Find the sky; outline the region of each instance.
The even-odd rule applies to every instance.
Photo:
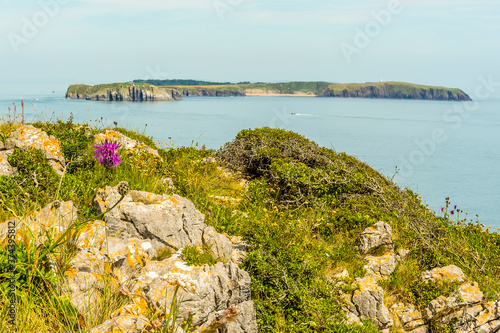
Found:
[[[129,81],[136,79],[161,79],[178,78],[236,82],[243,81],[258,82],[303,81],[352,82],[399,81],[460,88],[472,95],[480,77],[490,77],[493,82],[500,82],[500,2],[496,0],[257,0],[43,0],[36,1],[15,0],[0,0],[0,89],[4,92],[18,92],[45,90],[65,91],[68,85],[78,83],[93,84]]]

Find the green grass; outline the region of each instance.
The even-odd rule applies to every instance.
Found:
[[[135,85],[143,89],[152,91],[177,89],[195,92],[199,89],[215,91],[237,91],[244,92],[251,89],[258,89],[269,93],[286,94],[293,94],[298,92],[322,96],[328,90],[337,95],[342,94],[344,90],[348,91],[354,96],[358,94],[362,95],[363,91],[369,91],[373,90],[381,94],[388,96],[401,96],[405,98],[412,98],[409,96],[418,96],[422,92],[429,92],[432,90],[434,98],[439,99],[448,98],[448,93],[457,98],[465,93],[457,88],[448,88],[436,86],[420,85],[402,82],[350,83],[306,82],[294,82],[284,83],[264,83],[242,84],[218,85],[183,85],[155,86],[145,83],[125,83],[103,84],[94,86],[82,85],[73,85],[69,87],[67,93],[90,94],[106,94],[107,90],[119,91],[123,94],[127,93],[130,86]]]
[[[407,248],[411,253],[383,285],[387,294],[399,295],[421,308],[437,295],[451,293],[457,285],[422,284],[418,280],[418,273],[434,267],[454,264],[462,268],[470,281],[476,281],[488,299],[498,299],[500,288],[500,235],[486,231],[479,223],[462,214],[455,223],[446,216],[438,216],[422,203],[417,194],[399,187],[364,163],[349,155],[324,148],[293,132],[267,128],[241,131],[234,140],[217,151],[194,147],[159,150],[162,160],[149,154],[131,155],[121,152],[123,161],[117,169],[107,170],[93,160],[93,138],[101,130],[79,127],[71,122],[35,123],[61,141],[65,156],[73,160],[62,180],[45,161],[41,153],[35,149],[16,150],[8,161],[19,168],[20,174],[12,178],[0,177],[0,223],[12,217],[22,217],[56,199],[63,201],[72,200],[79,211],[79,221],[85,221],[96,213],[93,207],[94,189],[128,180],[132,189],[160,193],[170,193],[162,178],[172,177],[178,194],[189,199],[207,217],[205,221],[219,232],[243,237],[252,247],[241,265],[251,276],[252,297],[257,311],[257,319],[261,332],[378,332],[370,324],[360,327],[342,325],[342,303],[339,292],[352,292],[350,285],[333,283],[333,276],[345,269],[349,270],[350,282],[365,275],[364,260],[355,245],[363,229],[382,219],[392,226],[396,249]],[[67,303],[59,302],[54,284],[48,277],[30,268],[27,257],[23,263],[25,280],[39,279],[48,285],[32,298],[34,291],[27,288],[20,291],[19,320],[18,332],[63,332],[70,326],[72,331],[87,332],[119,307],[125,301],[110,285],[99,314],[83,314],[86,326],[82,327]],[[213,263],[208,251],[190,248],[184,254],[192,264]],[[11,330],[5,306],[0,308],[0,332]],[[6,253],[3,249],[0,256],[0,284],[6,282]],[[126,129],[117,129],[133,138],[153,144],[147,137]],[[216,155],[220,164],[200,162],[203,158]],[[215,196],[231,197],[241,200],[228,202],[219,200]],[[63,247],[62,260],[70,255],[70,247]],[[3,288],[0,304],[9,304]],[[156,260],[167,258],[172,253],[161,253]],[[31,248],[34,258],[41,249]],[[19,126],[2,124],[2,128]]]

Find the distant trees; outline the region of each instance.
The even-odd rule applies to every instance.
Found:
[[[159,80],[149,79],[147,80],[135,80],[132,82],[137,83],[148,83],[157,86],[181,85],[230,85],[234,83],[229,82],[216,82],[204,81],[189,79],[177,79]]]

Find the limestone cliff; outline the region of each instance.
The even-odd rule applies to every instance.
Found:
[[[166,89],[147,84],[138,84],[122,83],[120,84],[105,84],[93,86],[83,85],[72,85],[67,89],[66,98],[71,99],[82,99],[98,101],[165,101],[182,100],[182,95],[177,89]]]

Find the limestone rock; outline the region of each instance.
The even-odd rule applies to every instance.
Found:
[[[377,274],[383,276],[387,276],[391,275],[394,271],[397,263],[396,256],[393,252],[387,252],[382,256],[378,257],[370,256],[365,257],[365,260],[369,263],[365,267],[367,274]]]
[[[361,233],[360,238],[360,247],[361,252],[365,254],[378,247],[382,245],[386,245],[390,251],[393,249],[392,234],[392,228],[387,224],[385,222],[379,221],[372,227],[367,228]]]
[[[435,268],[430,271],[423,272],[420,277],[425,281],[429,281],[429,280],[433,281],[442,280],[452,282],[457,282],[461,283],[465,281],[465,276],[462,270],[458,267],[454,265],[450,265],[448,266],[439,268]]]
[[[104,281],[103,276],[105,272],[105,265],[106,259],[104,255],[100,253],[93,253],[84,249],[79,249],[75,257],[69,262],[69,267],[65,273],[65,281],[62,285],[62,293],[71,295],[70,300],[73,306],[81,313],[87,313],[95,310],[103,290],[104,286]]]
[[[8,158],[13,152],[13,150],[3,150],[5,151],[0,151],[0,176],[7,176],[9,177],[14,175],[17,173],[17,169],[11,166],[9,162],[8,163]]]
[[[402,324],[404,329],[408,331],[414,332],[415,329],[422,327],[426,323],[424,323],[422,314],[416,309],[414,305],[410,304],[405,306],[403,303],[395,303],[391,308],[391,313],[395,314],[399,319]]]
[[[200,332],[214,321],[220,319],[224,310],[231,304],[236,304],[241,311],[235,322],[226,324],[225,332],[237,333],[244,332],[257,332],[256,316],[254,307],[250,297],[250,276],[231,262],[224,264],[220,262],[213,266],[188,266],[183,262],[180,251],[164,261],[148,261],[134,281],[134,285],[130,292],[137,295],[144,295],[148,304],[152,304],[156,309],[163,313],[168,313],[176,285],[161,277],[173,273],[179,274],[185,278],[196,282],[196,288],[195,292],[179,288],[177,299],[179,303],[179,315],[177,319],[178,325],[190,313],[193,317],[193,326],[200,326],[195,332]],[[116,315],[134,315],[134,318],[147,318],[147,313],[145,305],[141,306],[141,298],[134,297],[134,300],[116,311]],[[95,328],[93,332],[105,332],[101,329],[109,331],[120,327],[111,319]]]
[[[109,141],[115,141],[123,148],[129,153],[134,153],[138,151],[143,151],[161,158],[159,155],[157,150],[150,147],[146,145],[142,142],[132,139],[126,136],[119,132],[112,130],[107,130],[103,133],[97,134],[95,138],[96,145],[100,143],[106,139]]]
[[[48,161],[56,171],[57,173],[62,174],[65,164],[65,160],[62,154],[62,150],[60,142],[54,136],[49,136],[43,131],[31,125],[23,125],[11,134],[10,138],[6,140],[6,147],[8,150],[16,148],[24,148],[29,147],[42,150]]]
[[[375,274],[361,279],[356,279],[360,289],[355,291],[352,300],[358,311],[360,319],[369,319],[377,325],[381,330],[388,328],[394,324],[384,303],[384,290],[376,284],[379,279]]]
[[[172,196],[164,195],[160,196],[145,192],[135,191],[130,191],[121,203],[114,209],[105,215],[108,228],[112,237],[117,237],[124,240],[135,238],[150,242],[153,248],[157,252],[166,248],[177,250],[188,245],[202,247],[204,243],[211,245],[214,258],[218,259],[231,260],[232,244],[226,236],[216,233],[214,229],[205,225],[203,214],[196,210],[192,202],[177,195]],[[106,187],[106,189],[98,191],[94,203],[96,210],[100,213],[113,206],[120,198],[116,188]]]
[[[24,218],[21,223],[18,219],[14,220],[16,224],[16,239],[21,240],[23,235],[29,235],[28,239],[34,242],[37,246],[43,243],[46,239],[46,231],[53,235],[54,238],[61,234],[77,219],[77,211],[72,202],[70,200],[66,202],[60,202],[60,206],[57,210],[52,203],[47,204],[43,209]],[[0,242],[3,241],[7,234],[7,222],[3,223],[0,223]]]

